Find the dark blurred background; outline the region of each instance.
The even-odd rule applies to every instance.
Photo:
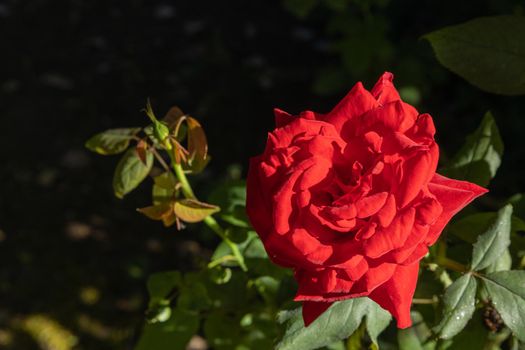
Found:
[[[525,105],[523,97],[502,97],[481,92],[438,64],[428,43],[420,37],[433,30],[481,16],[525,12],[522,0],[441,1],[345,0],[269,0],[193,1],[141,0],[115,1],[0,0],[0,139],[0,349],[130,349],[139,331],[147,299],[144,281],[151,272],[168,269],[191,269],[195,254],[206,254],[214,242],[193,231],[175,232],[134,212],[135,208],[150,204],[148,185],[120,200],[113,197],[111,186],[112,173],[118,157],[101,157],[90,153],[82,146],[88,137],[107,128],[145,125],[147,121],[141,110],[149,96],[159,117],[175,104],[201,121],[208,135],[212,162],[198,180],[197,192],[204,194],[233,167],[245,170],[248,158],[260,152],[273,123],[272,107],[279,107],[295,114],[307,108],[325,113],[359,80],[370,88],[385,69],[393,72],[403,98],[434,117],[444,160],[460,147],[467,133],[474,131],[487,109],[494,113],[506,147],[503,164],[491,186],[492,197],[501,199],[525,189],[525,179],[520,172],[525,158],[520,136],[525,125]]]

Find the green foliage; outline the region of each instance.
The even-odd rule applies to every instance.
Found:
[[[144,328],[136,349],[183,349],[194,334],[203,335],[212,349],[259,350],[274,348],[283,350],[336,349],[409,349],[463,349],[473,344],[477,348],[500,349],[503,343],[523,346],[514,338],[524,341],[525,318],[524,271],[510,270],[525,249],[519,233],[525,230],[525,223],[512,215],[513,207],[509,203],[497,212],[478,212],[472,206],[470,213],[449,226],[445,235],[424,259],[412,311],[413,326],[401,331],[387,326],[391,323],[391,315],[366,297],[336,302],[308,327],[304,326],[301,310],[293,300],[297,287],[292,271],[280,268],[271,262],[259,237],[251,226],[246,214],[246,186],[243,180],[227,181],[215,187],[205,204],[196,196],[186,175],[200,172],[209,160],[206,137],[199,122],[175,107],[159,122],[148,103],[146,111],[152,123],[143,130],[146,135],[139,139],[137,129],[128,129],[127,139],[99,134],[87,142],[89,148],[103,154],[118,153],[129,147],[130,140],[137,140],[137,145],[126,152],[117,166],[114,183],[116,196],[121,197],[138,186],[151,171],[154,160],[165,170],[153,180],[152,205],[138,210],[142,213],[169,226],[174,224],[204,222],[221,240],[211,254],[196,257],[195,269],[185,273],[172,271],[155,274],[148,281],[149,301]],[[337,0],[304,2],[286,1],[287,7],[298,16],[305,17],[317,6],[344,12],[331,23],[329,32],[342,35],[333,49],[341,53],[345,71],[360,75],[369,65],[369,60],[386,60],[389,55],[389,43],[385,44],[386,19],[365,16],[356,20],[348,11],[356,6],[367,12],[371,6],[385,6],[385,1],[362,1],[352,4]],[[446,175],[488,186],[502,162],[503,144],[493,116],[488,112],[479,126],[443,170]],[[346,78],[335,65],[325,81],[317,81],[317,88],[326,92],[338,81],[343,86]],[[504,322],[492,332],[482,325],[492,325],[486,313],[490,305],[494,306]],[[450,45],[450,36],[430,34],[433,45]],[[400,93],[417,103],[420,91],[407,86]],[[516,197],[509,201],[520,207],[521,198]],[[488,198],[487,207],[502,202]],[[365,52],[359,59],[354,57],[356,50]],[[470,250],[472,244],[472,257],[464,252]]]
[[[444,28],[431,33],[424,36],[430,42],[440,63],[455,73],[461,76],[474,85],[486,91],[499,94],[512,95],[520,95],[525,93],[525,16],[495,16],[489,17],[477,18],[462,24]]]
[[[467,136],[465,143],[443,171],[444,174],[452,178],[470,181],[478,184],[482,186],[487,186],[490,180],[495,176],[496,172],[500,165],[504,147],[497,127],[494,118],[490,112],[487,112],[484,117],[480,126],[471,134]]]
[[[142,129],[138,128],[119,128],[115,129],[110,129],[97,134],[92,137],[85,143],[85,147],[94,152],[104,155],[109,155],[121,153],[127,149],[131,139]]]
[[[525,271],[499,271],[487,275],[483,277],[483,283],[488,293],[490,299],[495,308],[500,314],[507,327],[509,327],[520,340],[525,342]]]
[[[229,224],[240,227],[246,228],[250,227],[245,208],[246,198],[246,184],[244,180],[238,180],[234,181],[229,181],[217,186],[208,198],[209,202],[214,203],[221,208],[220,218]]]
[[[197,314],[188,310],[176,309],[171,312],[169,319],[164,322],[152,323],[147,323],[142,331],[142,334],[134,350],[161,350],[184,349],[191,338],[197,332],[199,325],[199,318]]]
[[[122,198],[127,194],[136,188],[148,175],[153,165],[153,154],[149,152],[146,155],[146,163],[144,164],[138,155],[135,149],[129,149],[120,160],[116,167],[113,179],[113,186],[115,197]]]
[[[438,333],[441,338],[448,339],[460,332],[465,326],[472,316],[475,310],[475,301],[477,286],[476,279],[470,274],[466,274],[459,278],[451,285],[447,288],[443,298],[444,309],[441,321],[433,330]]]
[[[448,344],[447,350],[454,350],[477,349],[483,349],[487,346],[489,337],[488,335],[489,331],[483,323],[482,311],[479,309],[477,309],[469,322],[463,330],[454,337],[452,342]]]
[[[397,335],[397,340],[400,350],[434,350],[436,347],[436,342],[431,340],[432,333],[425,322],[422,316],[419,312],[412,312],[411,317],[413,322],[413,326],[409,328],[405,329],[398,330]]]
[[[389,324],[391,317],[389,313],[382,309],[373,301],[366,297],[352,299],[335,303],[317,319],[307,327],[304,326],[300,308],[290,311],[284,311],[279,314],[279,321],[286,325],[287,329],[283,337],[277,346],[278,350],[315,349],[324,346],[338,340],[347,338],[359,327],[363,319],[366,319],[367,328],[372,330],[371,334],[372,340]]]
[[[505,252],[510,243],[510,233],[511,225],[512,207],[511,205],[507,205],[498,212],[498,215],[495,221],[484,234],[480,235],[478,239],[474,245],[472,261],[470,266],[474,270],[481,270],[496,262]]]

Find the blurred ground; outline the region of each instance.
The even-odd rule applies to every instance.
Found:
[[[124,3],[101,1],[28,1],[0,0],[0,115],[1,121],[0,182],[0,349],[39,349],[54,344],[54,349],[68,349],[75,343],[77,349],[130,349],[136,338],[146,301],[144,282],[149,273],[165,269],[191,269],[193,254],[206,254],[206,247],[213,244],[206,235],[165,229],[135,213],[134,209],[150,202],[146,187],[121,201],[112,197],[111,178],[117,158],[91,155],[82,146],[90,135],[107,128],[142,125],[147,121],[140,111],[148,96],[160,116],[174,103],[201,120],[207,132],[213,159],[209,169],[199,180],[201,194],[234,163],[246,167],[248,157],[260,151],[273,121],[271,110],[277,106],[294,113],[307,109],[328,111],[358,79],[370,87],[384,70],[392,70],[405,97],[436,119],[443,156],[455,151],[489,108],[494,112],[507,148],[501,170],[491,189],[494,196],[502,198],[525,189],[525,181],[519,173],[525,150],[520,144],[520,132],[525,127],[523,98],[494,96],[479,91],[440,66],[433,57],[429,45],[419,38],[427,32],[478,16],[524,12],[520,1],[478,1],[475,5],[450,1],[412,1],[400,2],[384,0],[336,1],[159,1],[131,0]]]

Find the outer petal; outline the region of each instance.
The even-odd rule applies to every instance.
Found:
[[[273,112],[274,112],[276,127],[281,127],[286,125],[293,121],[296,117],[293,116],[287,112],[284,111],[278,108],[274,108]]]
[[[261,156],[250,158],[249,169],[247,179],[247,189],[246,208],[248,216],[252,225],[263,240],[268,235],[273,231],[270,219],[272,215],[271,212],[272,204],[266,202],[265,197],[262,192],[263,188],[260,183],[260,179],[259,166],[262,160]]]
[[[332,305],[332,302],[316,302],[305,301],[303,304],[302,313],[305,325],[306,326],[310,325],[314,320],[318,317]]]
[[[286,239],[282,239],[274,230],[271,218],[272,205],[266,199],[263,193],[263,188],[260,182],[260,178],[259,165],[262,157],[258,156],[251,159],[247,180],[247,213],[252,225],[261,238],[267,252],[272,261],[281,266],[290,267],[296,266],[299,264],[309,264],[305,260],[304,255]]]
[[[431,245],[436,241],[443,229],[453,216],[477,197],[489,191],[488,190],[479,186],[469,182],[450,179],[436,173],[428,185],[429,190],[437,199],[443,208],[442,213],[430,229],[425,243]]]
[[[374,290],[369,296],[373,300],[379,304],[383,308],[390,312],[395,317],[397,321],[398,328],[406,328],[411,326],[410,309],[418,278],[419,262],[407,266],[399,265],[391,279]]]
[[[363,86],[361,82],[358,82],[351,90],[332,110],[332,111],[325,116],[325,121],[334,125],[339,132],[345,123],[349,120],[379,106],[378,102],[376,100]]]
[[[374,97],[378,102],[382,105],[386,103],[401,100],[398,92],[393,84],[393,80],[394,78],[393,74],[389,72],[385,72],[379,79],[373,88],[371,92]]]

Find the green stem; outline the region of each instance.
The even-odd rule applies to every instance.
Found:
[[[237,261],[237,259],[232,255],[226,255],[212,261],[207,265],[210,269],[222,264],[222,263],[227,262],[233,260]]]
[[[471,271],[465,266],[465,265],[443,256],[438,256],[436,260],[436,262],[439,266],[455,271],[463,273]]]
[[[173,163],[173,166],[175,174],[181,185],[181,188],[183,193],[186,198],[192,199],[196,199],[196,197],[187,178],[181,165],[179,164]]]
[[[222,228],[212,216],[208,216],[202,221],[212,230],[228,245],[239,264],[239,265],[243,271],[247,271],[247,267],[245,263],[244,258],[240,252],[237,245],[232,241],[228,238],[225,232]],[[181,165],[172,161],[175,174],[181,185],[181,189],[185,197],[189,199],[196,199],[196,197],[187,178]]]

